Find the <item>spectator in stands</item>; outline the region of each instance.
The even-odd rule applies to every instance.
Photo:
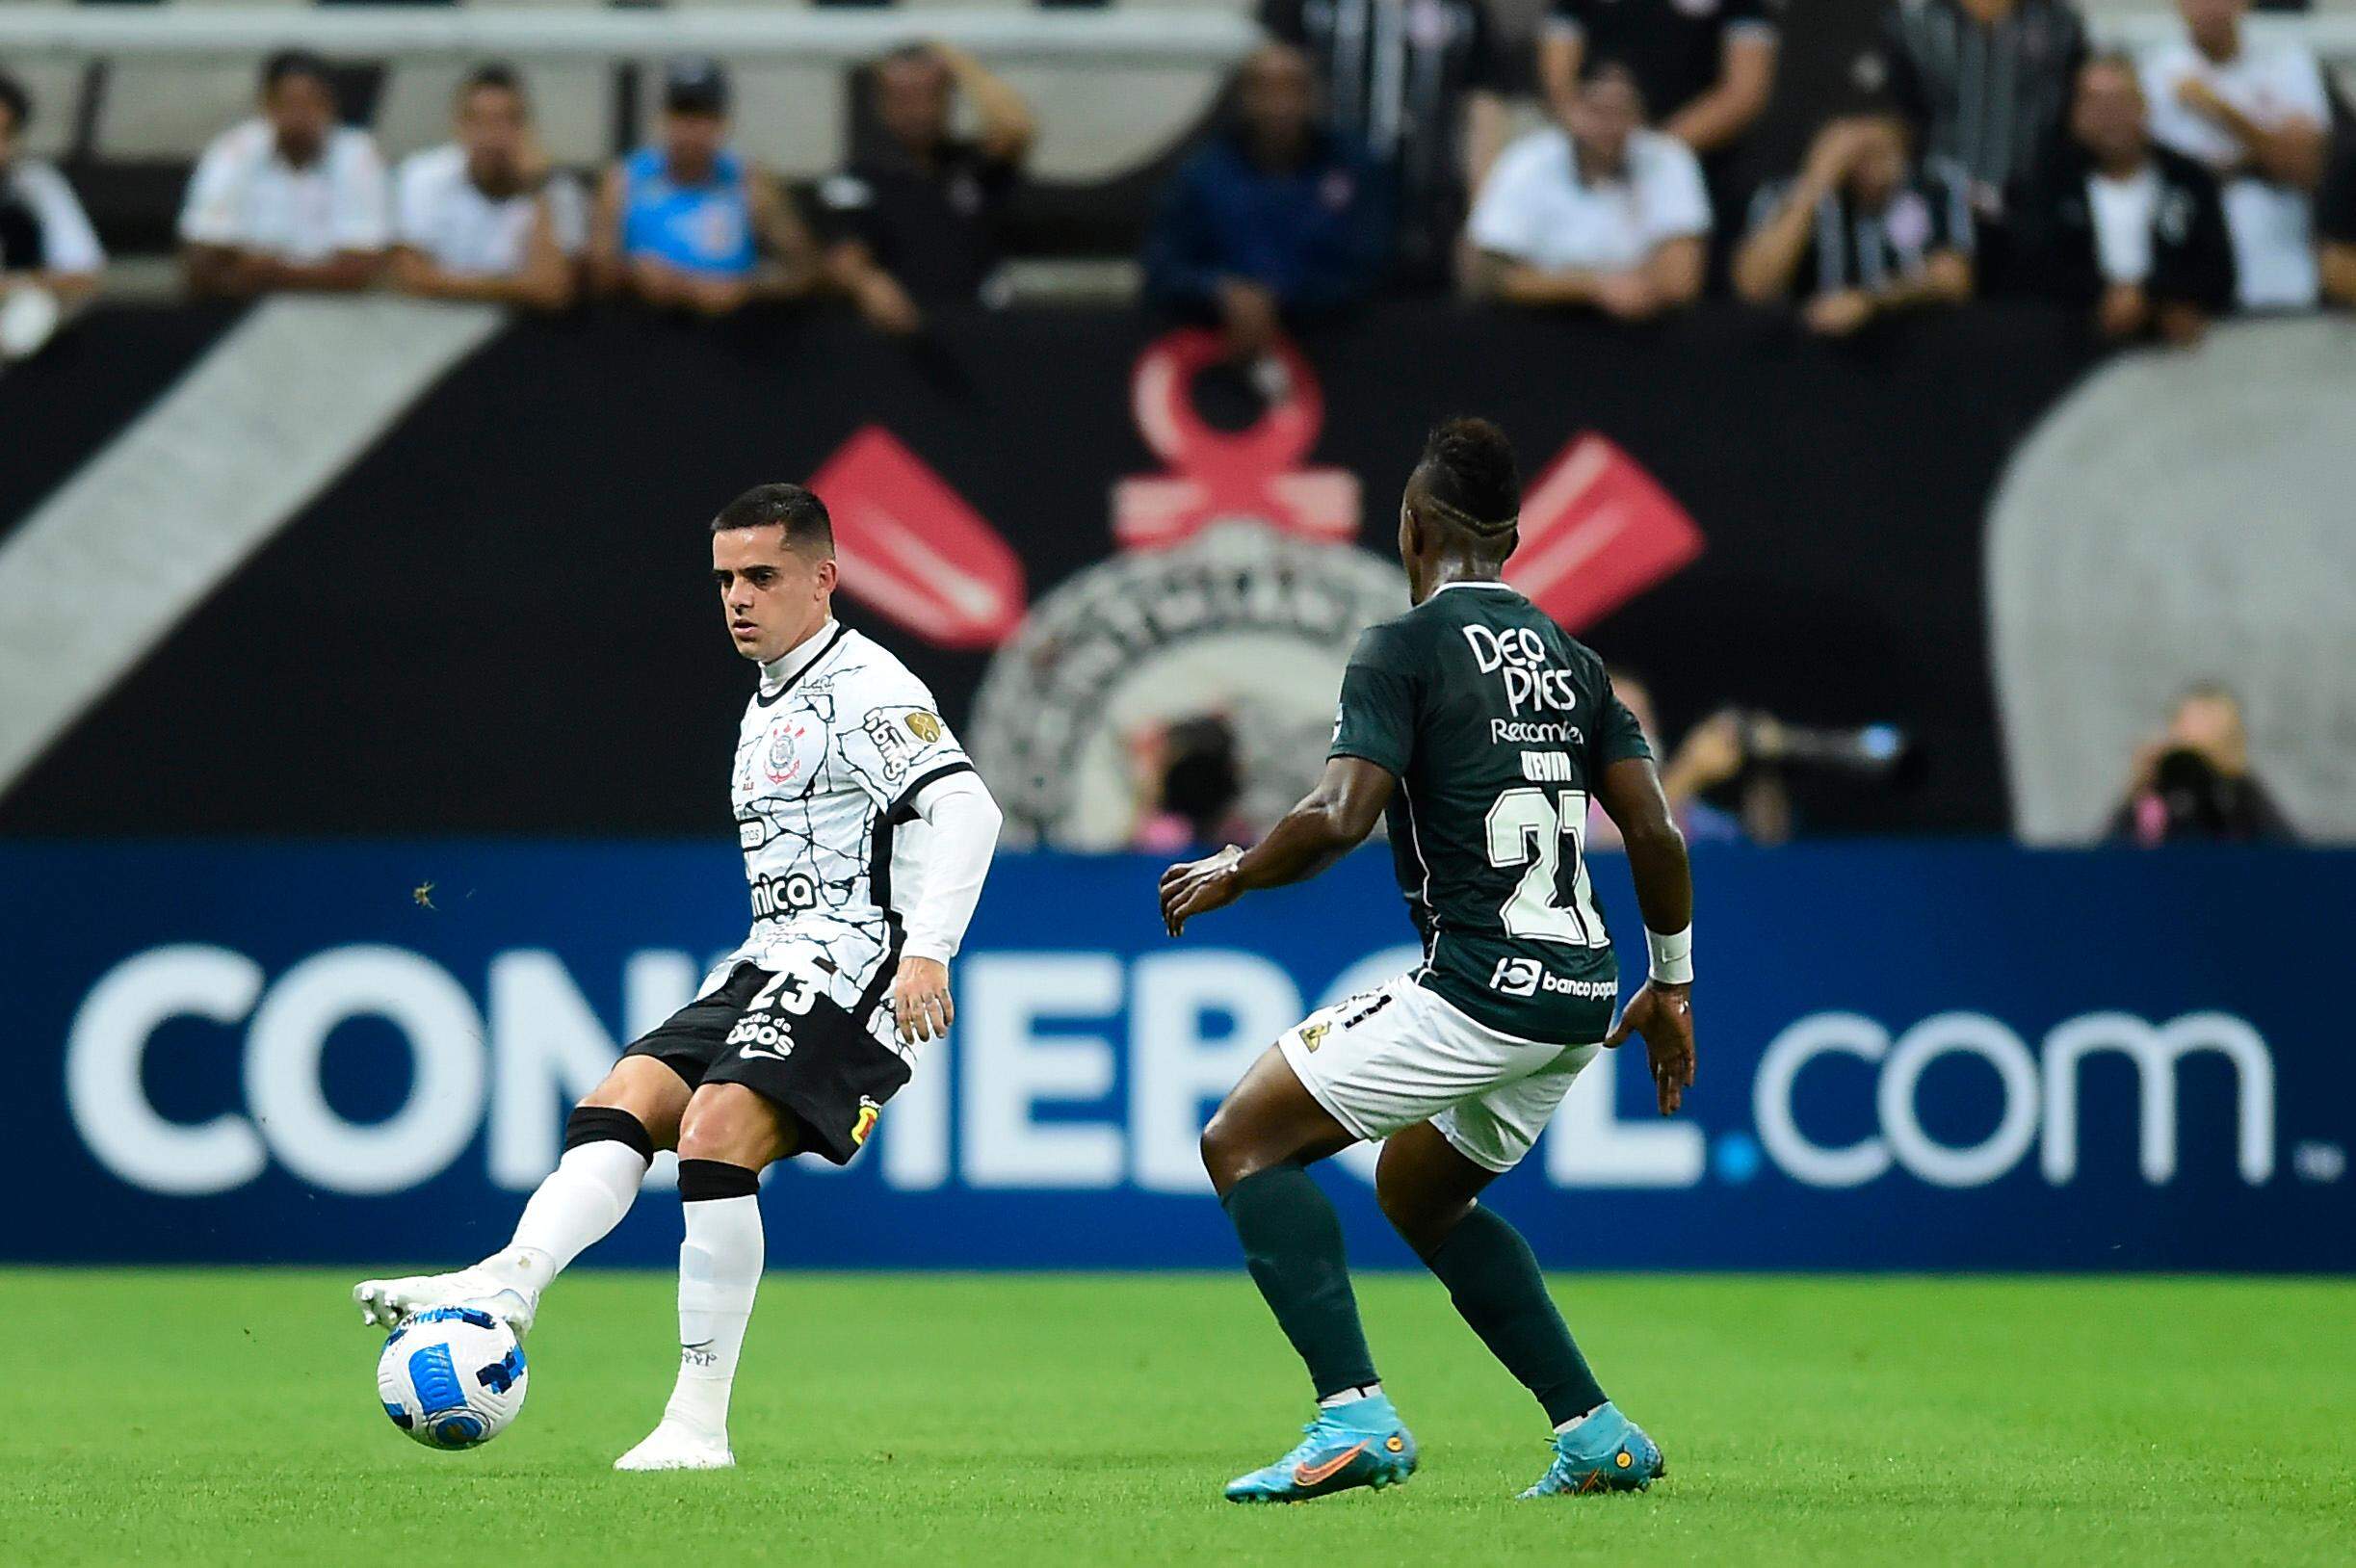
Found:
[[[395,179],[395,243],[390,269],[395,287],[426,298],[482,301],[558,310],[572,301],[576,259],[586,243],[587,206],[581,188],[569,175],[553,172],[533,130],[530,107],[520,81],[510,66],[489,64],[471,72],[458,91],[454,143],[417,153],[403,163]]]
[[[2293,842],[2297,834],[2251,770],[2246,727],[2238,697],[2223,685],[2205,683],[2192,687],[2180,700],[2166,731],[2137,748],[2127,793],[2108,824],[2111,839],[2150,847],[2164,843],[2202,840]]]
[[[2316,222],[2318,239],[2318,266],[2322,296],[2327,301],[2344,306],[2356,306],[2356,135],[2345,135],[2317,199]]]
[[[2250,308],[2306,308],[2316,303],[2319,287],[2310,209],[2326,162],[2330,102],[2315,54],[2299,44],[2246,44],[2240,26],[2249,0],[2179,0],[2187,37],[2153,50],[2143,62],[2143,88],[2151,108],[2153,136],[2161,145],[2206,163],[2222,182],[2224,208],[2234,248],[2239,303]]]
[[[1970,182],[1983,267],[2002,258],[2003,197],[2059,135],[2076,71],[2087,52],[2084,24],[2069,0],[1889,0],[1877,54],[1886,77],[1886,90],[1918,130],[1918,148],[1924,163],[1943,162],[1955,166]]]
[[[305,51],[290,50],[272,56],[263,66],[259,116],[222,134],[205,150],[192,178],[179,222],[185,274],[191,290],[201,295],[247,296],[282,290],[353,291],[371,286],[389,237],[386,174],[372,138],[363,130],[338,123],[337,94],[326,61]]]
[[[64,309],[88,299],[96,290],[105,259],[97,237],[68,183],[51,165],[21,155],[18,143],[32,117],[31,98],[17,81],[0,74],[0,360],[28,357],[49,339]]]
[[[1479,255],[1474,278],[1477,293],[1516,305],[1589,305],[1620,319],[1640,320],[1690,304],[1701,291],[1711,214],[1701,171],[1691,149],[1677,139],[1646,128],[1640,92],[1626,67],[1608,64],[1587,75],[1558,126],[1537,130],[1515,142],[1500,156],[1475,205],[1468,233]]]
[[[818,280],[816,251],[807,230],[772,178],[728,145],[730,89],[717,61],[683,57],[667,65],[660,138],[609,170],[601,180],[589,242],[591,279],[601,291],[624,293],[649,305],[720,317],[757,301],[808,294]]]
[[[1333,124],[1359,144],[1391,178],[1397,225],[1394,276],[1403,286],[1444,288],[1454,274],[1469,193],[1481,185],[1505,138],[1505,66],[1485,0],[1261,0],[1260,21],[1270,36],[1309,53]]]
[[[873,327],[898,335],[917,330],[933,310],[983,301],[1000,262],[1000,228],[1036,132],[1028,107],[1019,94],[964,51],[937,42],[906,46],[885,57],[873,71],[873,103],[882,144],[821,185],[820,199],[827,231],[826,271]],[[981,134],[971,142],[953,134],[953,112],[959,93],[975,108]]]
[[[2152,143],[2137,70],[2131,60],[2098,55],[2081,69],[2071,113],[2069,138],[2012,199],[2025,275],[2043,291],[2092,312],[2099,332],[2110,339],[2153,337],[2183,345],[2198,341],[2211,318],[2233,307],[2234,257],[2217,183],[2202,164]]]
[[[1818,134],[1798,177],[1762,189],[1754,204],[1752,228],[1734,258],[1733,276],[1739,294],[1760,304],[1797,296],[1804,324],[1820,334],[1846,337],[1878,317],[1912,309],[1967,301],[1973,290],[1974,220],[1962,178],[1937,166],[1910,166],[1908,123],[1887,112],[1835,120]]]
[[[1777,55],[1782,0],[1555,0],[1540,36],[1538,62],[1542,88],[1558,118],[1567,113],[1585,68],[1610,61],[1627,65],[1662,131],[1686,143],[1701,158],[1712,187],[1724,201],[1732,158],[1768,103]]]
[[[1233,88],[1233,125],[1183,166],[1167,189],[1144,252],[1147,296],[1156,304],[1185,318],[1217,322],[1236,360],[1256,360],[1284,325],[1331,313],[1363,299],[1378,278],[1389,245],[1389,213],[1381,177],[1344,133],[1320,127],[1315,84],[1306,55],[1292,45],[1269,42],[1244,61]]]

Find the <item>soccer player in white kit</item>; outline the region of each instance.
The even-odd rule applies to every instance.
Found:
[[[627,1214],[657,1149],[676,1148],[685,1221],[678,1293],[681,1356],[675,1389],[654,1432],[615,1463],[621,1470],[716,1469],[734,1465],[726,1425],[729,1393],[765,1258],[756,1182],[768,1163],[801,1152],[845,1164],[867,1138],[883,1105],[909,1078],[920,1044],[944,1035],[954,1016],[947,967],[972,917],[1003,818],[922,683],[879,644],[831,618],[837,570],[829,514],[815,493],[783,483],[759,486],[735,500],[712,523],[713,570],[735,648],[761,669],[738,734],[731,792],[754,914],[749,936],[713,970],[695,1001],[634,1044],[569,1118],[563,1160],[529,1201],[510,1243],[477,1265],[452,1273],[361,1282],[353,1291],[366,1321],[387,1327],[437,1306],[475,1306],[527,1332],[547,1283]]]

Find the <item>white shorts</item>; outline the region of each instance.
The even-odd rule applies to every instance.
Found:
[[[1312,1096],[1349,1132],[1363,1139],[1376,1142],[1402,1129],[1429,1119],[1450,1144],[1475,1163],[1496,1172],[1507,1171],[1529,1152],[1575,1079],[1600,1047],[1595,1043],[1566,1046],[1530,1041],[1486,1028],[1405,975],[1310,1015],[1277,1041],[1286,1059]]]

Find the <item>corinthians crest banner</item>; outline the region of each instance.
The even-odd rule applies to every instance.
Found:
[[[2067,321],[2034,309],[1990,306],[1840,348],[1775,335],[1750,314],[1713,308],[1653,329],[1398,301],[1318,331],[1245,373],[1219,363],[1216,340],[1115,312],[1006,312],[945,321],[915,345],[883,342],[848,322],[785,315],[696,327],[622,315],[511,325],[422,399],[0,800],[0,833],[724,833],[721,773],[746,683],[708,594],[705,522],[731,495],[764,480],[810,479],[831,504],[845,573],[840,613],[905,656],[974,747],[1026,839],[1088,848],[1122,842],[1138,793],[1130,748],[1157,726],[1216,716],[1235,737],[1250,818],[1262,820],[1314,775],[1343,661],[1359,627],[1405,608],[1395,545],[1399,490],[1431,423],[1457,412],[1492,416],[1517,442],[1526,500],[1512,581],[1609,660],[1646,676],[1672,730],[1730,701],[1814,724],[1899,723],[1928,762],[1919,794],[1799,801],[1807,821],[1850,829],[2002,830],[2006,817],[1981,604],[1981,517],[2005,454],[2086,362]],[[170,314],[99,312],[55,374],[61,402],[170,327]],[[365,562],[367,589],[323,606],[316,585],[345,579]]]

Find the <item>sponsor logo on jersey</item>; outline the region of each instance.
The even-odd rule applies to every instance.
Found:
[[[938,717],[930,713],[919,710],[907,716],[905,722],[907,729],[923,744],[929,745],[939,740],[943,733],[943,725]]]
[[[1617,986],[1614,980],[1572,979],[1556,975],[1533,957],[1508,956],[1500,960],[1490,980],[1491,987],[1502,995],[1515,997],[1532,997],[1542,992],[1584,1000],[1616,1000]]]
[[[1323,1022],[1302,1025],[1298,1032],[1304,1050],[1315,1053],[1330,1031],[1330,1025]]]
[[[862,1095],[859,1102],[858,1111],[850,1135],[851,1142],[854,1148],[862,1147],[879,1118],[881,1106],[871,1097]]]
[[[906,773],[916,749],[909,737],[889,715],[879,709],[869,714],[862,723],[862,729],[877,747],[886,781],[897,781]]]
[[[739,819],[739,833],[740,849],[748,852],[758,849],[768,840],[768,827],[767,823],[758,817]]]
[[[1493,745],[1548,745],[1584,746],[1584,731],[1580,725],[1561,722],[1492,719],[1491,723],[1491,741]]]
[[[1549,651],[1542,637],[1527,626],[1499,629],[1468,624],[1461,630],[1480,671],[1500,676],[1511,712],[1518,717],[1526,708],[1537,712],[1569,713],[1577,701],[1569,671],[1550,666]]]
[[[796,871],[780,876],[765,876],[754,881],[750,888],[751,906],[755,920],[783,918],[814,908],[818,903],[816,878],[807,872]]]

